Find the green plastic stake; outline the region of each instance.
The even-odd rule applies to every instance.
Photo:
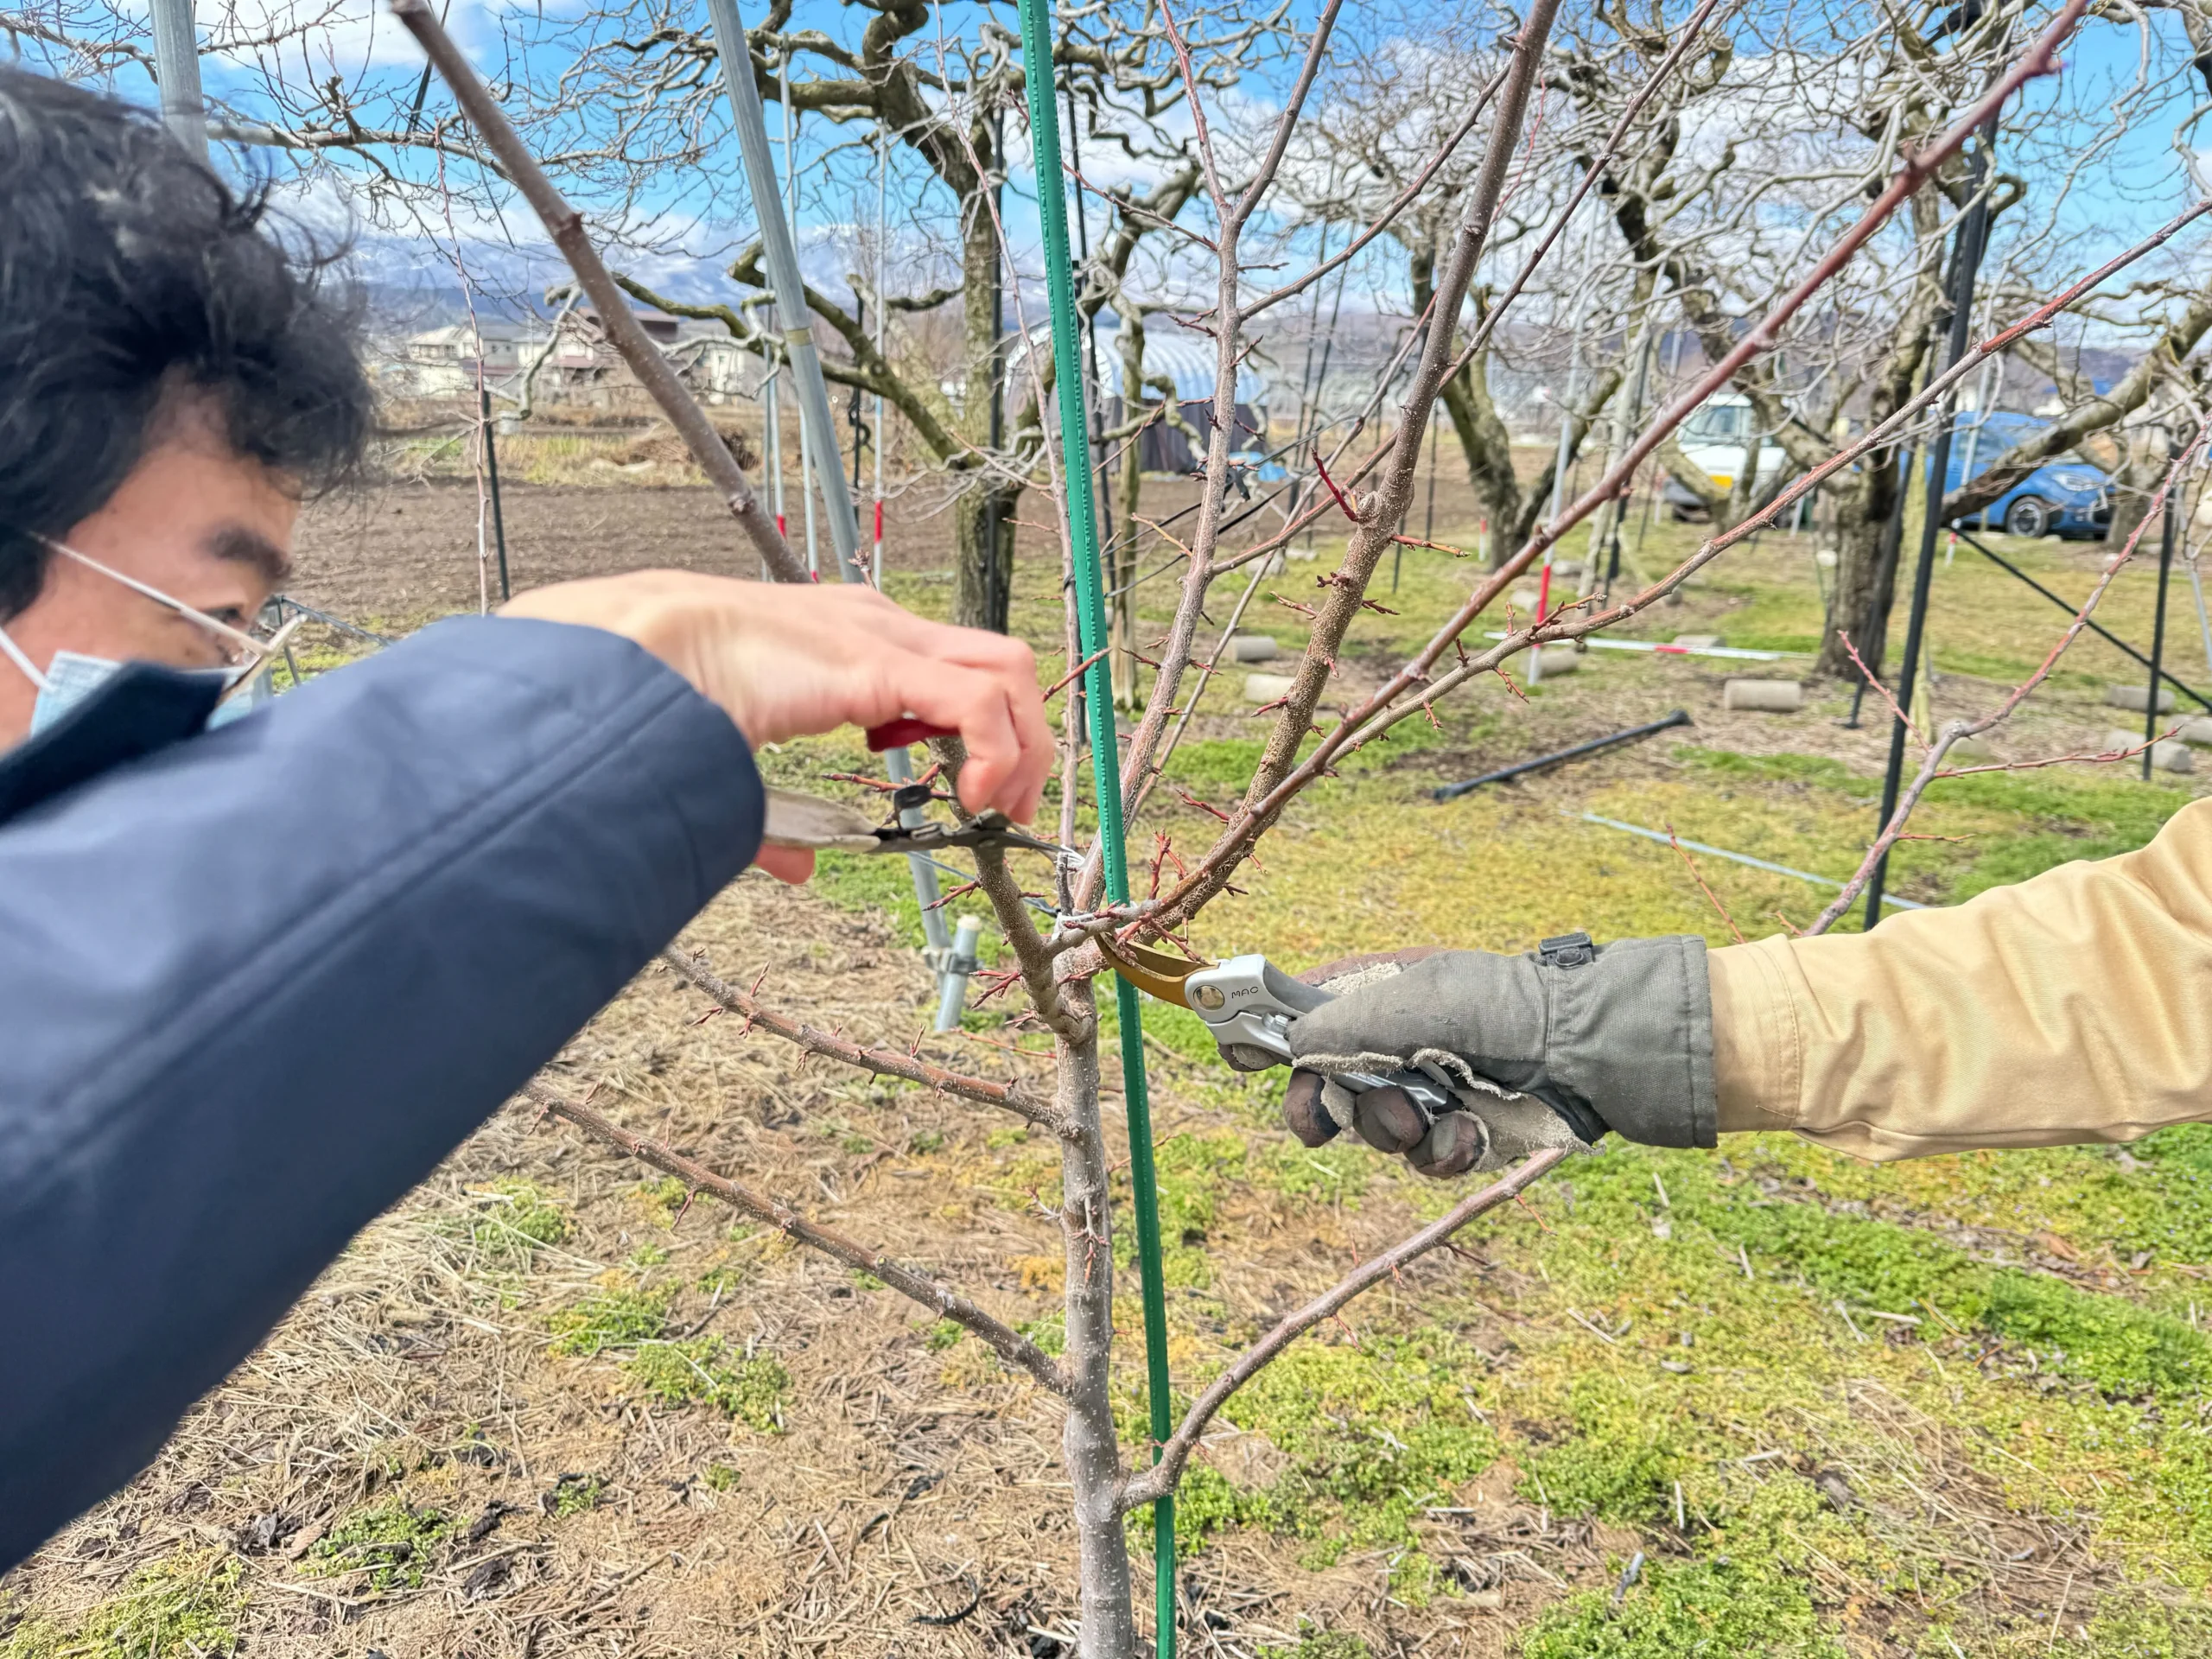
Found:
[[[1085,416],[1050,41],[1051,0],[1020,0],[1027,92],[1051,314],[1064,475],[1067,493],[1081,648],[1086,657],[1098,655],[1108,639],[1092,481],[1094,474]],[[1115,982],[1131,1155],[1131,1173],[1146,1343],[1150,1430],[1155,1453],[1172,1432],[1161,1249],[1154,1163],[1138,998],[1135,988],[1116,974]],[[1110,666],[1101,656],[1084,677],[1107,895],[1116,905],[1129,898]],[[1156,1651],[1159,1659],[1173,1659],[1176,1649],[1176,1559],[1173,1496],[1155,1503]]]

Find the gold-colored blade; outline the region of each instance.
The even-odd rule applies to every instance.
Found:
[[[1184,982],[1191,975],[1215,964],[1170,956],[1139,946],[1117,943],[1102,934],[1097,941],[1102,953],[1122,976],[1140,989],[1163,1001],[1190,1007]]]

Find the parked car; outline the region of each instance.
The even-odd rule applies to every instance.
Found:
[[[1748,398],[1738,393],[1719,393],[1707,400],[1686,419],[1677,435],[1683,454],[1721,490],[1732,489],[1746,466],[1746,454],[1755,442],[1758,447],[1756,479],[1761,484],[1770,481],[1781,469],[1786,458],[1780,446],[1769,442],[1758,428]],[[1670,475],[1664,486],[1664,497],[1678,518],[1703,508],[1700,499]]]
[[[2075,459],[2044,463],[1979,512],[1960,522],[1967,528],[2000,526],[2009,535],[2033,538],[2056,533],[2064,539],[2101,539],[2111,523],[2110,479],[2101,469]],[[2044,429],[2047,423],[2025,415],[1994,410],[1983,414],[1967,412],[1956,417],[1946,489],[1955,489],[1969,478],[1981,475],[2005,450]]]
[[[2112,519],[2108,474],[2087,462],[2068,459],[2044,464],[2021,480],[1981,512],[1961,522],[1967,528],[2000,527],[2009,535],[2032,538],[2055,533],[2066,539],[2101,539]],[[1784,465],[1783,452],[1758,431],[1748,399],[1739,394],[1722,392],[1693,411],[1679,431],[1683,452],[1719,489],[1731,489],[1742,472],[1751,444],[1758,445],[1758,481],[1770,482]],[[2031,416],[2005,411],[1959,415],[1952,444],[1947,489],[1955,489],[1967,479],[1985,473],[1999,455],[2048,424]],[[1698,499],[1670,476],[1664,486],[1664,497],[1679,518],[1702,510]]]

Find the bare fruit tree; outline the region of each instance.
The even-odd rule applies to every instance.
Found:
[[[1675,480],[1723,527],[1770,516],[1776,496],[1794,477],[1820,468],[1839,555],[1835,594],[1818,666],[1848,678],[1880,671],[1905,500],[1907,455],[1925,459],[1931,421],[1897,427],[1897,438],[1841,469],[1824,467],[1859,429],[1885,423],[1941,372],[1940,341],[1956,271],[1948,243],[1955,218],[1979,197],[1993,223],[1977,318],[1993,302],[2023,311],[2080,266],[2077,234],[2064,228],[2065,205],[2113,173],[2123,137],[2153,121],[2173,120],[2181,156],[2200,117],[2191,83],[2212,75],[2196,45],[2205,17],[2184,0],[2182,31],[2155,29],[2141,13],[2120,26],[2139,36],[2143,68],[2132,83],[2063,82],[2035,109],[2024,106],[1991,129],[1986,177],[1962,155],[1930,173],[1897,216],[1812,308],[1731,378],[1753,415],[1743,467],[1724,487],[1677,454],[1661,453]],[[1694,335],[1707,364],[1726,356],[1745,325],[1791,283],[1823,214],[1878,182],[1975,102],[2034,26],[2032,7],[2004,3],[1874,18],[1836,7],[1744,16],[1736,27],[1747,39],[1682,96],[1647,145],[1607,173],[1606,204],[1629,269],[1657,280],[1643,292]],[[1939,516],[1948,521],[1980,510],[2035,468],[2145,408],[2158,391],[2202,374],[2186,365],[2212,326],[2212,298],[2201,266],[2175,265],[2120,295],[2082,296],[2075,318],[2098,317],[2145,348],[2124,380],[2101,389],[2064,369],[2055,338],[2021,338],[2011,349],[2058,385],[2063,412],[1943,497]],[[1580,111],[1599,115],[1627,101],[1666,35],[1656,20],[1626,6],[1602,14],[1618,38],[1579,42],[1560,82]],[[2200,196],[2208,188],[2177,164],[2171,183]]]
[[[1631,619],[1751,533],[1759,522],[1892,444],[1970,373],[2163,243],[2150,238],[2024,315],[1843,444],[1827,446],[1753,514],[1713,535],[1671,573],[1617,601],[1592,595],[1508,624],[1503,639],[1475,652],[1462,639],[1531,562],[1611,503],[1707,396],[1730,384],[1767,386],[1777,350],[1901,214],[1929,208],[1971,137],[2012,106],[2023,87],[2050,79],[2089,0],[2070,0],[2044,29],[1989,60],[1980,91],[1888,155],[1870,190],[1832,200],[1801,236],[1799,264],[1653,419],[1622,437],[1601,475],[1527,531],[1415,656],[1366,696],[1339,696],[1332,684],[1383,554],[1395,547],[1433,411],[1562,248],[1576,214],[1627,158],[1672,142],[1681,89],[1723,60],[1717,0],[1643,27],[1638,88],[1601,118],[1578,125],[1573,169],[1550,184],[1546,213],[1529,215],[1475,321],[1467,317],[1476,274],[1492,246],[1548,76],[1573,66],[1552,44],[1558,0],[1539,0],[1482,54],[1494,69],[1460,114],[1403,167],[1334,254],[1297,270],[1277,263],[1301,207],[1285,190],[1285,172],[1329,86],[1341,0],[1323,7],[1272,115],[1211,97],[1203,54],[1173,11],[1151,10],[1185,101],[1193,213],[1158,227],[1188,247],[1212,280],[1206,305],[1185,321],[1211,336],[1217,369],[1199,497],[1154,680],[1118,761],[1122,797],[1140,813],[1157,782],[1173,785],[1173,753],[1228,635],[1208,607],[1224,585],[1240,594],[1229,628],[1274,553],[1324,517],[1349,526],[1342,559],[1315,579],[1307,639],[1254,774],[1210,847],[1140,901],[1105,904],[1102,843],[1058,862],[1049,902],[1029,892],[1007,852],[976,849],[976,871],[1014,963],[988,990],[1026,998],[1023,1022],[1050,1036],[1050,1081],[986,1076],[911,1049],[861,1042],[777,1008],[759,987],[738,988],[679,942],[665,960],[720,1008],[810,1054],[1012,1116],[1058,1143],[1061,1188],[1044,1210],[1060,1230],[1065,1268],[1065,1351],[1057,1356],[934,1275],[815,1222],[793,1205],[636,1134],[542,1085],[531,1091],[541,1109],[893,1288],[963,1329],[1063,1403],[1063,1446],[1079,1551],[1080,1650],[1089,1659],[1128,1659],[1139,1644],[1125,1518],[1173,1494],[1196,1444],[1235,1390],[1354,1298],[1539,1179],[1567,1154],[1544,1151],[1366,1263],[1205,1379],[1179,1425],[1147,1456],[1124,1444],[1112,1399],[1115,1159],[1103,1114],[1096,978],[1109,969],[1101,942],[1172,941],[1230,882],[1288,805],[1347,754],[1457,690],[1491,686],[1514,655]],[[1397,386],[1395,417],[1300,458],[1314,490],[1256,534],[1235,535],[1236,372],[1309,289],[1429,204],[1431,191],[1447,191],[1420,328],[1376,383],[1376,406]],[[444,35],[425,0],[397,0],[402,20],[431,50],[479,140],[511,177],[533,171],[525,143]],[[1062,756],[1061,842],[1075,842],[1084,721],[1069,719]],[[1024,485],[1052,491],[1065,528],[1065,457],[1041,435]],[[1033,383],[1059,398],[1082,396],[1039,371]],[[940,776],[957,773],[957,747],[939,747]],[[532,197],[554,228],[567,210]],[[1912,226],[1914,247],[1940,227]]]

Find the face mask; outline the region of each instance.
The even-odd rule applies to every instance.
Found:
[[[257,639],[156,589],[58,543],[41,537],[51,550],[67,556],[199,623],[213,632],[232,655],[232,665],[221,671],[230,689],[207,722],[210,730],[242,716],[271,695],[264,665],[277,645]],[[67,650],[56,651],[42,673],[4,631],[0,628],[0,649],[38,690],[28,735],[35,735],[60,719],[71,708],[95,690],[122,666],[116,661]]]

